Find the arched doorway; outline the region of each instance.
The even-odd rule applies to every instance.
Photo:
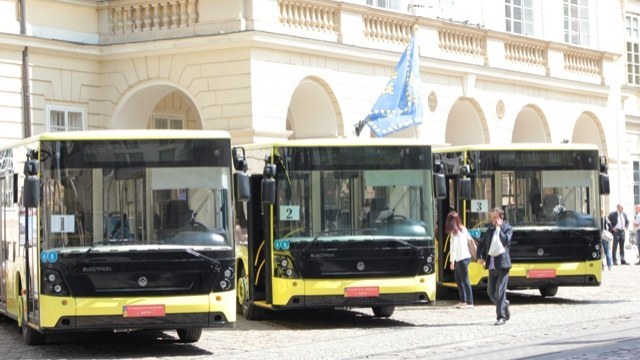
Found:
[[[203,129],[203,124],[200,112],[193,99],[189,97],[188,93],[174,84],[150,81],[139,84],[133,88],[124,95],[114,111],[109,128],[114,129],[151,129],[156,128],[179,129]]]
[[[342,115],[340,115],[338,103],[333,93],[327,84],[319,78],[309,77],[302,80],[298,85],[292,95],[287,114],[287,130],[292,131],[291,138],[318,138],[322,137],[333,138],[344,135]]]
[[[537,106],[529,105],[521,109],[515,120],[512,135],[512,143],[530,143],[534,142],[541,143],[545,143],[550,142],[550,133],[546,119],[541,110]]]
[[[487,130],[486,121],[481,109],[475,100],[466,98],[461,98],[456,101],[452,107],[448,117],[445,133],[445,143],[452,145],[478,144],[489,143],[489,134]]]

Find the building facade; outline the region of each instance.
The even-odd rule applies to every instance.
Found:
[[[620,201],[629,212],[640,197],[640,1],[563,0],[559,1],[523,0],[158,0],[0,0],[0,143],[47,131],[122,128],[216,129],[230,131],[234,143],[250,143],[283,138],[356,137],[354,126],[366,116],[387,82],[410,37],[415,36],[420,50],[421,97],[424,104],[423,124],[389,135],[393,137],[424,138],[435,144],[535,142],[582,142],[596,144],[608,161],[612,192],[605,202],[607,210]],[[372,136],[367,127],[360,136]]]

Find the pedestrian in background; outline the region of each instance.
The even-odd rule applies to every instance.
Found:
[[[472,308],[474,303],[473,300],[472,288],[470,283],[468,271],[468,266],[471,260],[471,254],[469,250],[468,241],[470,236],[466,228],[462,223],[459,214],[452,210],[447,216],[446,220],[445,231],[449,234],[450,242],[450,268],[454,273],[456,283],[459,295],[459,303],[455,306],[458,308]]]
[[[617,204],[616,211],[611,212],[608,217],[609,221],[611,222],[613,235],[614,235],[612,256],[614,265],[618,265],[617,253],[619,247],[620,259],[620,264],[624,265],[628,265],[625,259],[624,252],[625,235],[629,225],[628,216],[624,213],[622,204]]]
[[[510,253],[510,247],[512,235],[512,228],[508,223],[504,222],[504,211],[499,208],[493,208],[490,214],[492,222],[483,235],[477,249],[478,255],[478,262],[489,270],[489,275],[487,291],[490,299],[496,306],[496,313],[497,319],[494,325],[504,325],[510,318],[509,302],[506,298],[506,293],[511,265]]]
[[[640,265],[640,247],[638,243],[640,240],[640,204],[636,204],[634,207],[635,213],[635,218],[633,224],[633,229],[635,233],[635,238],[636,246],[638,250],[638,262],[634,265]]]
[[[612,266],[611,249],[611,239],[605,239],[603,236],[601,240],[602,242],[602,248],[603,258],[602,267],[604,270],[605,262],[610,272]],[[604,209],[601,209],[602,224],[602,230],[610,231],[610,234],[612,230],[612,226],[610,221],[605,215]]]

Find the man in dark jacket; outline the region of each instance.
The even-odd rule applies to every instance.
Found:
[[[494,325],[504,325],[510,317],[509,301],[506,298],[506,293],[511,265],[511,261],[509,252],[512,235],[512,228],[509,224],[504,222],[504,211],[499,208],[493,208],[490,213],[492,222],[483,235],[477,249],[478,255],[478,262],[489,270],[489,275],[487,291],[491,300],[496,306],[496,310],[497,320]]]
[[[624,248],[625,242],[625,235],[629,225],[629,221],[627,215],[624,213],[622,204],[617,204],[616,211],[611,212],[608,217],[611,224],[614,237],[613,242],[613,248],[612,252],[613,262],[614,265],[618,265],[617,253],[619,247],[620,257],[620,264],[625,265],[629,264],[625,260],[625,252]]]

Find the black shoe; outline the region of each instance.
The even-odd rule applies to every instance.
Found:
[[[625,261],[622,261],[621,264],[624,265],[628,265],[630,264]]]
[[[614,261],[613,264],[614,265],[619,265],[618,262]]]
[[[507,322],[510,318],[510,303],[507,299],[506,302],[506,306],[505,315]]]
[[[636,264],[635,262],[635,265],[640,265],[640,261],[639,260]]]
[[[494,325],[504,325],[506,322],[506,320],[502,318],[501,318],[497,320]]]

